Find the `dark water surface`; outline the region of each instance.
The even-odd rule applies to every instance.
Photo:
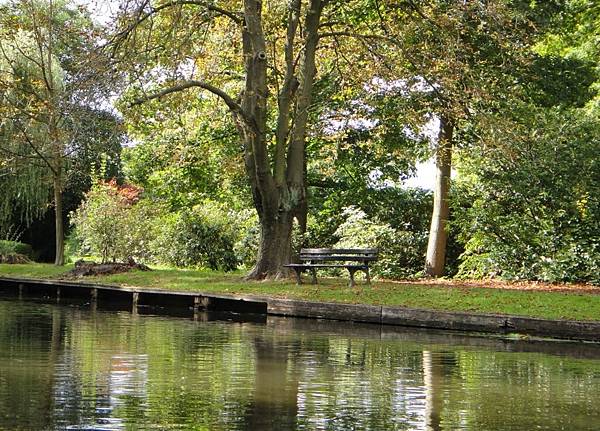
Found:
[[[0,430],[17,430],[363,430],[600,430],[600,346],[587,344],[514,341],[364,325],[275,318],[260,323],[211,320],[212,315],[201,315],[199,320],[141,315],[0,299]]]

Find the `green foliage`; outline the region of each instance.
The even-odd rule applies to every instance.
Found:
[[[413,275],[423,267],[423,257],[426,244],[426,237],[424,233],[418,234],[408,231],[398,230],[375,218],[369,218],[364,211],[355,207],[349,207],[344,210],[343,215],[345,219],[336,230],[335,234],[339,239],[334,248],[379,248],[379,260],[373,264],[373,274],[385,278],[405,278]]]
[[[27,224],[43,213],[45,204],[49,201],[51,182],[51,167],[47,162],[52,160],[52,147],[48,141],[49,129],[47,122],[48,107],[44,106],[45,100],[39,100],[38,94],[44,94],[44,88],[40,85],[47,70],[40,69],[40,56],[48,55],[49,59],[47,67],[53,72],[48,75],[54,78],[51,84],[60,93],[64,88],[64,72],[61,68],[56,56],[38,50],[35,37],[29,32],[15,29],[12,35],[7,24],[0,21],[0,44],[2,51],[0,58],[0,143],[0,185],[3,191],[3,198],[0,202],[0,224],[10,224],[15,217]],[[1,14],[5,18],[9,16]]]
[[[590,86],[599,78],[593,62],[583,60],[546,55],[534,57],[527,79],[528,94],[537,105],[549,107],[560,105],[578,107],[583,106],[595,95]]]
[[[0,255],[18,254],[23,255],[33,260],[33,251],[30,245],[15,241],[0,240]]]
[[[104,182],[98,181],[86,195],[84,200],[80,206],[71,216],[71,221],[81,242],[84,255],[89,254],[100,257],[103,262],[118,260],[122,261],[132,258],[143,261],[151,261],[152,255],[151,242],[156,235],[156,226],[153,222],[158,211],[151,202],[137,199],[138,192],[120,188],[113,182]]]
[[[221,206],[213,202],[205,201],[202,205],[198,205],[189,210],[184,210],[165,219],[165,227],[157,243],[158,255],[159,260],[181,267],[204,267],[228,271],[236,269],[238,264],[238,259],[234,250],[237,237],[237,226],[232,223],[234,219],[230,213]]]
[[[469,159],[463,163],[464,179],[461,192],[471,203],[459,213],[454,226],[459,229],[466,248],[460,268],[460,275],[467,277],[498,276],[510,279],[528,279],[550,281],[583,281],[599,283],[600,255],[600,165],[597,158],[598,131],[595,121],[586,118],[576,111],[550,111],[529,107],[529,115],[523,112],[520,127],[526,128],[532,123],[538,126],[521,135],[522,141],[513,141],[509,147],[483,148],[470,154]]]
[[[256,211],[248,209],[244,209],[234,214],[235,219],[233,221],[237,231],[237,239],[234,245],[234,251],[239,262],[247,269],[251,269],[256,262],[259,247],[260,235],[260,228]]]
[[[174,110],[173,115],[176,119],[171,121],[161,121],[157,118],[151,122],[154,126],[144,123],[130,126],[130,135],[140,142],[135,146],[123,149],[123,168],[128,180],[145,188],[148,196],[163,202],[175,211],[202,203],[206,199],[226,201],[233,206],[239,204],[241,194],[246,187],[240,167],[238,149],[235,142],[235,134],[229,126],[221,124],[223,118],[212,111],[210,105],[196,102],[197,112],[182,114]],[[156,118],[165,115],[162,111],[153,113]]]
[[[365,214],[359,220],[367,220],[379,226],[386,226],[385,232],[388,232],[380,242],[382,256],[388,254],[390,259],[384,257],[378,265],[381,277],[395,278],[413,276],[421,272],[424,266],[424,256],[431,212],[432,201],[431,192],[419,189],[406,189],[398,187],[389,187],[356,189],[342,187],[338,188],[316,189],[312,197],[316,207],[311,213],[303,246],[308,247],[331,247],[341,240],[340,235],[345,229],[338,229],[343,224],[350,230],[349,215]],[[364,234],[358,228],[356,233],[359,237]],[[351,240],[353,234],[348,234],[347,237]],[[389,269],[384,268],[389,264]]]

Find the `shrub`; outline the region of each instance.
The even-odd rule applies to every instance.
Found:
[[[372,274],[386,278],[403,278],[413,276],[423,265],[423,257],[427,239],[427,235],[394,229],[388,224],[367,216],[361,209],[354,207],[347,207],[343,213],[345,220],[339,226],[335,233],[339,240],[333,247],[340,248],[379,248],[379,260],[373,264]]]
[[[132,186],[118,186],[114,181],[108,182],[98,181],[86,195],[81,205],[71,216],[71,221],[74,226],[82,248],[81,252],[85,255],[90,254],[99,256],[103,262],[119,260],[123,261],[132,258],[143,261],[149,261],[153,254],[150,246],[151,242],[156,235],[156,227],[153,222],[157,215],[157,211],[152,203],[140,200],[141,190]]]
[[[30,261],[30,259],[33,259],[33,251],[30,245],[15,241],[4,240],[0,240],[0,263],[25,263]]]
[[[0,254],[4,255],[9,254],[18,254],[23,255],[31,259],[33,258],[33,251],[31,246],[27,244],[15,241],[0,240]]]
[[[230,271],[237,268],[239,261],[234,250],[234,246],[237,239],[237,231],[233,215],[219,205],[211,201],[207,201],[201,205],[194,206],[191,210],[186,210],[174,215],[164,217],[165,226],[160,239],[156,242],[159,249],[158,258],[166,263],[181,267],[205,267],[216,270]]]
[[[600,284],[600,168],[597,155],[599,134],[594,123],[566,111],[535,113],[540,125],[535,134],[525,136],[522,141],[511,142],[510,146],[482,148],[471,151],[461,163],[464,174],[458,182],[463,195],[469,197],[469,204],[458,210],[454,226],[465,246],[465,251],[461,257],[459,276],[467,278],[496,277],[512,280],[538,280],[550,282],[585,282]]]
[[[255,210],[245,209],[234,214],[235,219],[234,224],[237,228],[237,238],[234,246],[234,250],[237,260],[247,269],[251,268],[256,262],[260,238],[260,226],[258,221],[258,217]]]

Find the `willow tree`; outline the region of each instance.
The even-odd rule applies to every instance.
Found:
[[[14,120],[15,109],[10,109],[21,100],[16,89],[20,80],[19,75],[31,75],[31,64],[25,57],[16,51],[15,46],[7,45],[6,28],[0,27],[0,49],[0,185],[2,190],[3,198],[0,202],[0,229],[4,231],[13,229],[12,223],[15,218],[24,221],[26,225],[43,212],[43,208],[47,201],[48,188],[45,179],[47,166],[37,163],[35,154],[30,156],[31,149],[27,144],[27,140],[15,139],[22,122]],[[20,45],[28,45],[27,51],[33,51],[33,43],[30,36],[24,33],[20,37]]]
[[[41,30],[29,32],[20,28],[11,28],[6,25],[2,28],[4,34],[0,43],[2,64],[1,79],[3,90],[2,106],[3,114],[1,152],[8,171],[14,171],[10,183],[13,192],[18,195],[24,190],[22,202],[27,218],[31,217],[32,210],[39,209],[42,202],[46,201],[44,194],[50,187],[53,191],[56,219],[56,242],[57,246],[55,263],[59,265],[63,263],[63,248],[62,193],[63,171],[62,159],[65,149],[64,140],[60,133],[58,100],[64,89],[64,72],[52,50],[51,46],[44,41],[45,37]],[[12,201],[7,194],[6,202]]]
[[[330,0],[280,0],[264,4],[259,0],[229,1],[174,0],[170,1],[143,1],[135,7],[124,5],[125,14],[119,18],[120,28],[113,41],[119,65],[130,63],[128,73],[138,81],[129,96],[134,107],[179,92],[199,91],[198,98],[211,94],[219,98],[230,111],[239,136],[246,174],[261,227],[260,245],[256,264],[249,277],[259,279],[287,275],[284,266],[291,259],[291,238],[294,219],[302,223],[306,213],[306,139],[310,129],[309,116],[317,72],[317,64],[324,61],[319,49],[332,47],[319,42],[332,35],[332,28],[357,13],[346,14],[349,10],[356,11],[369,2],[346,2]]]
[[[0,126],[0,168],[5,176],[4,183],[8,185],[2,210],[7,215],[10,203],[17,201],[24,211],[27,221],[39,211],[48,190],[52,190],[52,201],[54,208],[56,245],[55,264],[64,265],[64,238],[63,199],[68,157],[76,149],[79,136],[78,113],[91,107],[84,96],[92,88],[89,83],[95,80],[90,54],[95,30],[81,10],[66,1],[39,1],[15,0],[3,4],[0,8],[0,111],[2,115]]]

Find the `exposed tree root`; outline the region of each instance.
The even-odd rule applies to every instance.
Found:
[[[258,272],[255,267],[253,270],[244,277],[244,280],[253,281],[271,281],[288,280],[292,278],[291,271],[286,268],[276,271]]]

